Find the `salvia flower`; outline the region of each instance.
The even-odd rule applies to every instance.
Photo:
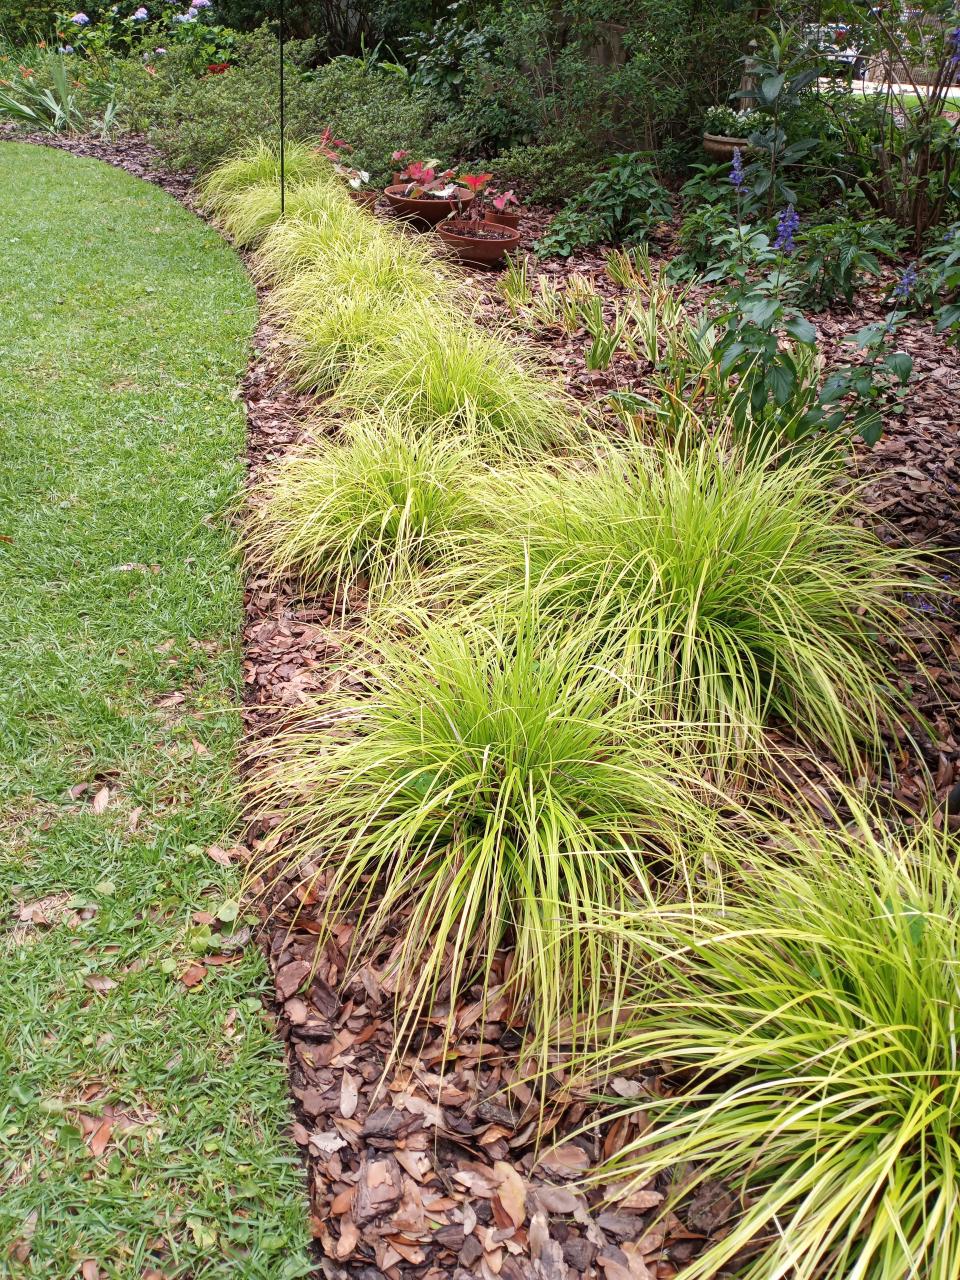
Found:
[[[792,254],[795,249],[795,237],[800,225],[800,220],[792,203],[779,215],[777,226],[777,236],[773,247],[786,255]]]
[[[918,274],[915,267],[912,263],[905,270],[893,290],[893,296],[900,300],[907,300],[910,296],[914,289],[918,280]]]
[[[729,180],[737,192],[740,193],[746,184],[741,151],[740,147],[735,147],[733,151],[732,165]]]
[[[950,63],[952,67],[957,67],[960,63],[960,28],[956,28],[948,34],[947,41],[947,47],[951,55]]]
[[[70,22],[78,26],[83,27],[90,24],[91,19],[84,12],[76,12],[69,20]]]

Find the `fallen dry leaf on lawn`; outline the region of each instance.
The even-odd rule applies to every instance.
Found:
[[[84,976],[83,981],[88,988],[99,993],[104,993],[116,987],[118,982],[104,975],[89,974]]]
[[[103,786],[95,795],[92,802],[92,809],[93,813],[98,815],[102,814],[110,803],[111,793],[109,786]]]
[[[95,1260],[87,1258],[81,1263],[81,1272],[82,1280],[99,1280],[100,1272],[99,1266]]]
[[[216,845],[212,845],[205,850],[207,854],[214,862],[223,867],[230,867],[233,863],[230,855],[227,851]]]
[[[98,1123],[88,1138],[88,1147],[92,1156],[97,1159],[103,1154],[109,1143],[113,1128],[113,1121],[109,1118],[105,1118]]]
[[[202,964],[191,964],[181,976],[180,980],[185,987],[190,988],[194,987],[202,983],[206,975],[206,966]]]

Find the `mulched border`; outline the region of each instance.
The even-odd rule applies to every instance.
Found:
[[[673,1213],[654,1225],[665,1187],[647,1186],[613,1211],[604,1209],[599,1191],[586,1196],[569,1185],[606,1153],[628,1140],[634,1120],[619,1120],[603,1137],[578,1131],[597,1114],[596,1104],[557,1072],[540,1097],[526,1085],[515,1053],[519,1040],[506,1001],[495,1002],[481,1024],[479,1002],[455,1010],[455,1036],[446,1044],[442,1004],[413,1051],[397,1056],[391,1022],[392,992],[386,976],[370,965],[343,987],[349,928],[321,946],[308,913],[285,907],[264,918],[259,938],[274,972],[277,1031],[285,1045],[296,1115],[291,1132],[305,1159],[318,1275],[359,1280],[387,1277],[579,1280],[670,1280],[693,1254],[724,1230],[737,1205],[729,1189],[707,1182],[679,1220]],[[872,507],[906,540],[955,547],[960,501],[960,411],[945,422],[943,407],[958,404],[960,357],[918,320],[903,331],[918,373],[905,416],[875,450],[858,455]],[[291,708],[310,702],[341,678],[350,620],[334,619],[326,602],[305,600],[252,568],[245,588],[245,726],[249,747],[271,734]],[[273,329],[261,318],[242,394],[247,408],[250,483],[310,436],[317,402],[285,384]],[[920,759],[907,761],[897,798],[915,801],[927,787],[922,768],[933,771],[938,792],[946,792],[957,778],[960,755],[960,664],[948,657],[933,672],[935,685],[917,695],[937,732]],[[166,190],[195,213],[191,176],[166,170],[145,138],[129,135],[117,142],[23,134],[0,127],[0,138],[39,143],[113,164]],[[583,368],[584,335],[550,334],[539,344],[575,394],[592,400],[612,389],[630,386],[645,371],[619,358],[601,375]],[[835,310],[816,318],[822,340],[832,354],[848,330],[881,313],[881,300],[874,295],[849,316]],[[586,273],[612,301],[616,293],[597,251],[540,268],[556,274]],[[665,1082],[654,1073],[609,1084],[612,1094],[631,1099],[663,1092]],[[503,315],[490,272],[465,272],[494,322]],[[946,607],[939,618],[946,654],[960,660],[960,633],[955,612]],[[239,856],[271,846],[269,816],[248,832]],[[523,248],[542,229],[545,214],[525,210]],[[279,895],[300,908],[299,885],[291,880]]]

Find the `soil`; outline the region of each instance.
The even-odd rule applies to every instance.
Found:
[[[557,1071],[541,1100],[523,1084],[511,1009],[496,999],[481,1023],[479,1002],[466,1000],[452,1011],[454,1036],[445,1048],[442,1003],[414,1051],[397,1056],[391,1025],[392,992],[389,980],[373,967],[348,975],[349,927],[322,941],[297,880],[278,885],[269,911],[263,907],[260,939],[274,974],[277,1030],[286,1047],[296,1119],[292,1130],[307,1172],[318,1275],[338,1279],[504,1277],[508,1280],[671,1280],[689,1258],[725,1229],[736,1204],[729,1188],[708,1183],[684,1213],[654,1223],[665,1187],[650,1185],[614,1211],[573,1185],[601,1156],[628,1141],[633,1121],[621,1120],[598,1136],[579,1132],[596,1108]],[[960,356],[920,318],[905,325],[904,344],[914,357],[916,374],[904,410],[875,449],[857,449],[851,465],[868,479],[867,499],[887,538],[938,546],[953,558],[946,585],[953,596],[935,605],[938,653],[929,648],[930,678],[921,680],[904,654],[903,675],[917,686],[917,709],[930,717],[935,732],[917,750],[904,743],[898,779],[888,785],[896,799],[921,807],[932,790],[942,798],[960,776],[960,628],[957,609],[960,463]],[[273,583],[253,566],[245,592],[245,723],[249,748],[277,729],[289,711],[360,675],[351,671],[352,643],[363,600],[347,618],[332,615],[329,600],[300,598],[291,585]],[[316,403],[285,384],[277,334],[262,320],[243,390],[248,416],[251,484],[290,449],[301,445],[317,430]],[[619,354],[603,373],[584,369],[585,335],[543,331],[534,338],[518,330],[517,341],[534,344],[576,396],[590,400],[641,384],[649,370]],[[162,186],[191,208],[190,177],[165,171],[143,138],[112,143],[41,136],[32,140],[113,163]],[[815,318],[821,340],[832,357],[846,335],[883,309],[879,290],[859,300],[855,311],[833,309]],[[575,271],[588,275],[613,305],[619,291],[604,273],[601,250],[539,268],[559,278]],[[484,271],[463,272],[491,324],[505,320],[494,277]],[[667,1088],[654,1063],[648,1075],[610,1085],[622,1097],[657,1096]],[[251,856],[272,846],[272,818],[263,814],[240,844]],[[522,249],[531,249],[549,215],[526,208]],[[920,602],[917,621],[930,618],[929,602]]]
[[[474,239],[496,241],[512,240],[516,233],[507,227],[483,222],[477,221],[466,223],[449,223],[441,224],[443,231],[449,235],[467,240]]]

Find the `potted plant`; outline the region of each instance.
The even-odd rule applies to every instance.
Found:
[[[390,185],[385,189],[384,194],[391,207],[397,215],[433,226],[456,211],[460,211],[474,200],[474,195],[469,187],[459,185],[454,178],[454,170],[449,169],[438,174],[433,166],[416,162],[407,166],[404,181]]]
[[[491,189],[488,191],[490,207],[485,208],[484,215],[486,221],[508,227],[515,230],[519,227],[521,212],[519,202],[513,190],[498,192]]]
[[[762,118],[758,112],[745,110],[738,111],[728,106],[716,106],[708,109],[704,116],[703,150],[714,159],[727,162],[732,161],[734,149],[749,150],[749,136],[762,127]]]
[[[370,174],[365,170],[345,164],[342,157],[352,152],[352,146],[344,140],[335,138],[328,125],[320,137],[316,148],[324,157],[328,159],[337,175],[344,179],[348,189],[348,194],[356,201],[369,207],[375,204],[377,193],[374,189],[365,189],[370,180]]]
[[[470,212],[473,216],[465,216],[462,208],[457,211],[458,216],[452,216],[437,226],[437,236],[465,263],[471,265],[494,265],[502,261],[506,253],[516,249],[521,237],[516,229],[485,219],[483,193],[491,174],[473,175],[463,175],[461,182],[469,189],[473,206]]]
[[[367,186],[370,180],[370,173],[361,169],[353,169],[343,166],[342,173],[347,182],[349,196],[357,202],[367,207],[371,208],[375,205],[378,194],[377,190]]]

